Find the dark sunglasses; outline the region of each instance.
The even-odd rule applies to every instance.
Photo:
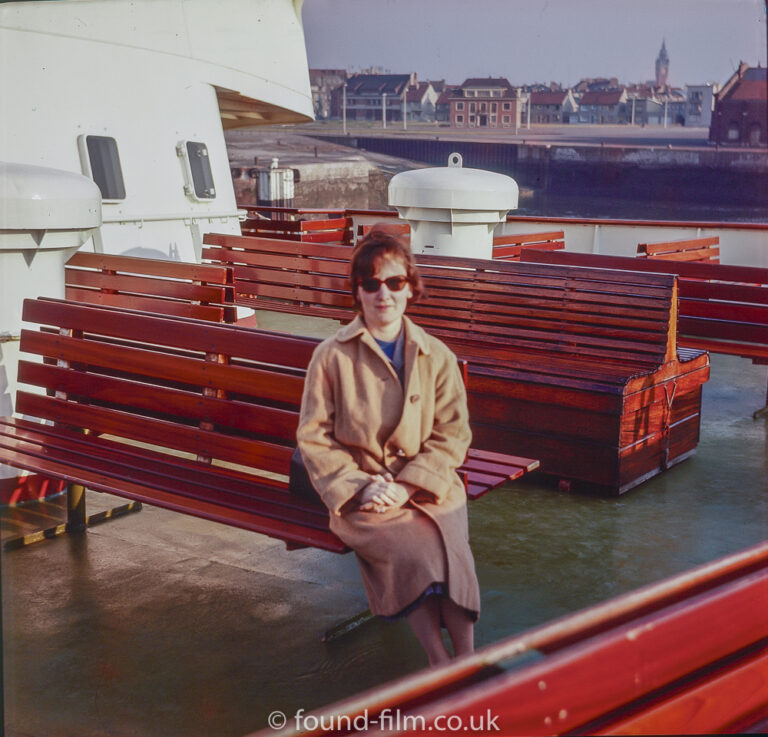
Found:
[[[382,284],[386,284],[387,288],[393,292],[400,292],[409,282],[408,276],[398,275],[383,280],[373,277],[360,280],[360,285],[365,292],[370,293],[375,293],[379,291]]]

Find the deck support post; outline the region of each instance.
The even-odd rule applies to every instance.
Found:
[[[85,530],[87,524],[86,513],[86,504],[85,487],[79,484],[69,483],[67,486],[67,515],[66,532],[80,532]]]

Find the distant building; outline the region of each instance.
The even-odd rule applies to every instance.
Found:
[[[445,123],[449,123],[451,119],[451,99],[460,94],[460,89],[458,85],[444,85],[435,104],[435,118],[437,122]]]
[[[710,142],[724,145],[745,146],[764,146],[768,144],[766,128],[766,107],[768,103],[766,69],[761,67],[750,67],[742,61],[738,68],[715,97],[715,104],[709,138]]]
[[[686,102],[685,125],[695,127],[705,127],[709,128],[711,124],[715,101],[715,96],[719,88],[719,84],[710,82],[702,85],[686,85]]]
[[[408,88],[406,95],[406,106],[407,120],[411,121],[434,122],[436,118],[436,105],[439,95],[433,86],[431,82],[421,82],[416,85]]]
[[[655,63],[655,69],[656,75],[655,79],[656,87],[665,87],[668,83],[669,63],[669,59],[664,40],[663,39],[661,49]]]
[[[531,123],[569,123],[578,106],[571,90],[559,91],[535,92],[530,93]]]
[[[577,98],[585,92],[606,91],[610,89],[619,89],[619,83],[617,78],[584,78],[576,85],[572,89]]]
[[[666,87],[656,93],[656,98],[662,107],[663,114],[659,122],[665,126],[676,125],[685,125],[686,121],[687,99],[682,89]]]
[[[628,123],[632,125],[646,125],[655,116],[657,120],[663,113],[659,104],[655,97],[653,86],[650,82],[645,84],[633,84],[626,87],[627,99],[625,116]]]
[[[347,80],[347,70],[331,69],[310,69],[309,73],[315,118],[319,120],[327,119],[333,116],[332,101],[334,91],[342,86]]]
[[[402,121],[404,94],[410,87],[418,84],[417,75],[413,74],[354,74],[346,81],[346,116],[348,120],[367,121],[381,121],[384,108],[387,121]],[[334,92],[334,108],[340,111],[343,104],[343,86]]]
[[[450,98],[450,123],[452,127],[461,128],[519,128],[521,118],[521,100],[517,92],[505,78],[492,78],[471,78],[464,81],[455,95]]]
[[[585,92],[579,101],[578,114],[579,123],[608,124],[627,123],[627,92],[625,88],[613,90]]]

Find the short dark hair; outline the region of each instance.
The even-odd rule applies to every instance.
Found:
[[[358,243],[355,247],[351,258],[349,284],[356,308],[361,308],[357,295],[358,287],[362,280],[373,277],[380,261],[386,257],[398,259],[402,262],[406,269],[406,273],[413,295],[408,304],[418,301],[424,292],[424,285],[409,247],[400,237],[393,233],[387,231],[387,224],[376,224]]]

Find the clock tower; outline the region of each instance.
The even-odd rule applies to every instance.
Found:
[[[664,39],[661,48],[655,64],[656,80],[656,87],[666,87],[668,82],[669,60]]]

